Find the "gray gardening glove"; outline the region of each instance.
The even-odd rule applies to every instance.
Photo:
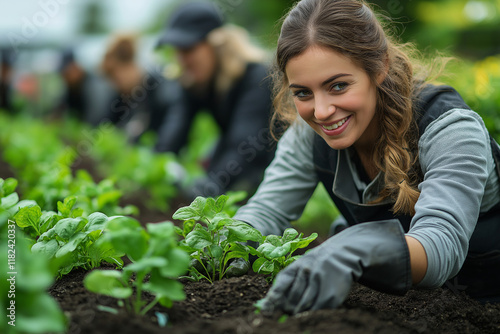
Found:
[[[307,253],[279,273],[266,297],[259,302],[262,313],[268,313],[278,310],[293,314],[309,310],[332,308],[339,306],[345,299],[349,292],[354,280],[372,288],[385,292],[403,294],[411,287],[411,275],[409,251],[404,236],[404,232],[398,220],[365,223],[352,226],[335,235]]]

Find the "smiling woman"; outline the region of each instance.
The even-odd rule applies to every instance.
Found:
[[[275,158],[266,171],[265,179],[252,199],[236,213],[235,218],[249,223],[264,234],[281,234],[301,213],[318,182],[322,182],[342,215],[345,228],[336,229],[333,236],[278,274],[273,286],[261,304],[264,311],[282,310],[289,313],[340,306],[355,280],[372,288],[385,292],[403,294],[413,285],[419,288],[435,288],[445,285],[459,284],[470,296],[487,301],[500,300],[500,197],[500,147],[489,135],[479,115],[472,111],[452,87],[430,85],[415,72],[411,46],[399,44],[387,34],[368,3],[358,0],[302,0],[289,12],[283,23],[277,47],[274,80],[274,119],[290,126],[279,142]]]
[[[380,127],[375,117],[376,95],[376,87],[372,84],[368,75],[363,69],[357,66],[348,58],[325,47],[313,46],[300,55],[290,60],[286,68],[286,72],[296,108],[300,116],[334,149],[344,149],[354,145],[358,152],[370,152],[369,148],[380,135]]]

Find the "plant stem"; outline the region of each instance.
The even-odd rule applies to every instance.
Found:
[[[145,315],[154,305],[156,305],[159,300],[159,298],[155,298],[152,302],[145,306],[140,313],[141,315]]]
[[[201,256],[198,254],[197,256],[199,257],[195,257],[199,262],[200,263],[207,274],[209,276],[210,276],[208,270],[205,265],[201,259]],[[212,284],[213,284],[213,282],[210,278],[206,276],[201,273],[200,274],[200,275],[204,277]],[[197,272],[199,273],[199,271]]]
[[[143,281],[145,274],[141,273],[137,273],[136,280],[136,299],[134,303],[134,310],[136,314],[139,314],[140,312],[142,302],[141,297],[142,299],[142,287]]]

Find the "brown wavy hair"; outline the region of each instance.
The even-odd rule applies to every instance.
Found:
[[[376,143],[373,158],[374,165],[385,174],[385,186],[375,203],[390,199],[394,202],[393,212],[414,215],[414,206],[420,194],[417,185],[419,178],[417,138],[418,132],[412,109],[412,101],[417,88],[412,61],[413,47],[408,44],[399,44],[384,30],[382,17],[376,15],[366,2],[358,0],[302,0],[288,13],[283,22],[276,52],[275,67],[273,72],[274,90],[274,107],[275,111],[271,124],[289,125],[295,121],[297,114],[289,90],[285,69],[289,60],[301,54],[309,47],[315,45],[328,48],[349,58],[356,64],[365,70],[377,91],[376,116],[381,126],[381,134]],[[387,73],[383,82],[377,83],[377,76],[382,73]],[[283,126],[272,128],[274,136],[279,136],[277,130],[282,130]]]

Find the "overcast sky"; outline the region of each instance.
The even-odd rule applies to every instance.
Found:
[[[44,45],[48,42],[65,47],[73,47],[78,60],[86,67],[94,67],[98,65],[105,50],[109,36],[103,36],[96,39],[88,38],[81,40],[75,35],[81,24],[80,17],[84,7],[95,0],[0,0],[0,47],[7,47],[12,50],[16,50]],[[97,0],[105,4],[105,11],[104,16],[107,20],[105,26],[112,31],[139,31],[148,26],[152,18],[157,18],[157,12],[174,1],[170,0]],[[50,54],[37,56],[36,61],[30,61],[28,65],[22,63],[21,69],[29,71],[38,66],[42,69],[50,70],[55,66],[57,59]],[[151,57],[156,39],[153,37],[142,41],[139,50],[139,57]]]
[[[31,23],[36,25],[38,38],[49,39],[67,36],[75,32],[78,27],[79,18],[83,5],[93,0],[0,0],[0,33],[3,35],[10,33],[17,34],[22,34]],[[135,30],[143,28],[154,15],[156,11],[171,2],[170,0],[100,0],[107,8],[107,12],[113,14],[105,16],[108,20],[107,25],[114,30],[126,29],[127,30]]]

